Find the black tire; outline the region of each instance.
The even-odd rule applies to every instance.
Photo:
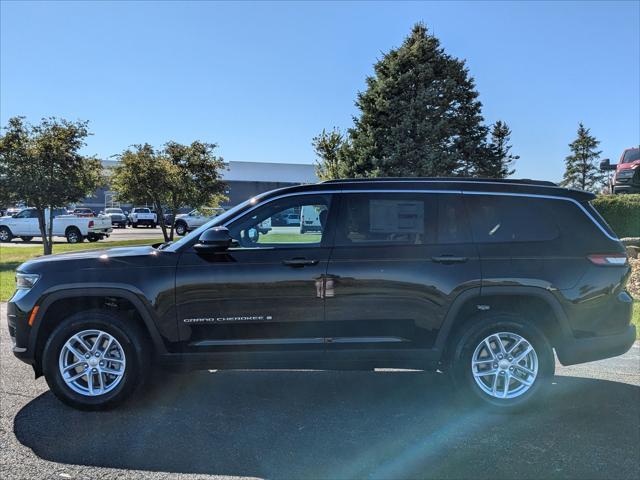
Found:
[[[180,222],[176,222],[175,229],[176,234],[180,236],[182,236],[186,235],[187,231],[187,227],[186,223],[179,221]]]
[[[9,228],[5,226],[1,226],[0,229],[0,242],[6,243],[11,242],[12,238],[13,240],[13,235]]]
[[[137,222],[132,222],[131,225],[133,228],[137,228],[138,226]]]
[[[79,229],[75,227],[71,227],[69,228],[68,228],[65,234],[68,243],[72,244],[81,243],[85,240],[81,233]]]
[[[94,243],[92,242],[96,242],[100,240],[100,239],[101,238],[96,235],[88,235],[87,238],[88,241]]]
[[[304,227],[300,227],[300,234],[305,234],[306,230],[305,231]]]
[[[20,236],[20,239],[25,242],[29,242],[35,237],[31,236]]]
[[[156,223],[152,223],[151,225],[150,223],[150,227],[153,229],[155,229],[157,227]]]
[[[145,383],[150,364],[150,348],[143,331],[139,324],[134,320],[127,320],[114,312],[103,310],[89,310],[74,314],[60,323],[51,334],[45,345],[42,355],[42,365],[45,378],[52,392],[64,403],[74,408],[82,410],[102,410],[114,407],[128,398],[138,386]],[[107,393],[91,396],[84,395],[75,391],[66,384],[59,369],[59,360],[61,351],[67,340],[79,332],[91,329],[101,330],[114,337],[122,347],[126,361],[126,365],[123,377],[115,388]]]
[[[487,406],[501,412],[519,411],[544,398],[555,372],[555,361],[551,344],[545,336],[537,327],[515,315],[497,313],[489,315],[482,315],[475,317],[462,328],[451,352],[451,372],[453,380],[462,400]],[[476,382],[471,366],[474,353],[484,339],[493,334],[501,332],[511,333],[521,337],[532,346],[537,358],[537,374],[533,383],[525,392],[514,398],[496,398],[483,390]],[[519,385],[518,381],[512,380],[512,385]],[[489,368],[493,368],[497,364],[492,364]],[[504,380],[500,380],[504,386]]]

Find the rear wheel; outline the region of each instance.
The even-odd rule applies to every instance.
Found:
[[[53,393],[63,402],[75,408],[86,410],[99,410],[111,407],[125,400],[146,377],[149,367],[149,349],[139,325],[128,321],[114,313],[101,310],[90,310],[72,315],[58,326],[50,336],[43,351],[43,371],[47,382]]]
[[[90,242],[95,242],[99,241],[100,238],[96,235],[95,235],[92,234],[87,236],[87,240]]]
[[[81,233],[79,229],[75,227],[72,227],[68,229],[67,230],[66,234],[67,242],[71,244],[79,243],[83,242],[84,238]]]
[[[10,242],[13,238],[13,236],[10,230],[5,226],[1,226],[0,229],[0,242]]]
[[[20,237],[22,241],[27,242],[29,242],[35,237],[31,236],[22,236]]]
[[[133,228],[137,228],[138,226],[137,222],[132,222],[131,225]]]
[[[484,404],[506,411],[527,405],[543,396],[554,374],[555,365],[552,347],[544,335],[534,326],[519,318],[508,315],[497,314],[479,319],[470,326],[459,339],[455,348],[452,369],[455,383],[465,393],[464,398],[470,398]]]

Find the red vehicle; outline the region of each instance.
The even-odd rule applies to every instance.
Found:
[[[601,162],[601,170],[615,170],[614,176],[611,182],[611,191],[613,194],[630,193],[640,193],[640,148],[629,148],[624,151],[618,164],[611,165],[608,159]]]
[[[89,208],[83,207],[79,208],[75,208],[71,213],[76,216],[81,217],[94,217],[95,215],[93,211]]]

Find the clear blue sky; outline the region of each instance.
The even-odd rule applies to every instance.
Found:
[[[25,115],[31,122],[48,115],[90,120],[93,133],[85,152],[106,158],[135,143],[149,142],[157,147],[169,140],[188,142],[195,139],[219,143],[224,160],[312,163],[314,158],[309,140],[325,127],[348,127],[355,112],[354,99],[381,53],[399,45],[415,23],[422,20],[438,36],[448,53],[466,60],[471,73],[475,77],[487,123],[503,118],[512,127],[514,151],[522,157],[517,164],[517,176],[559,180],[568,143],[574,138],[578,122],[583,121],[601,141],[602,154],[616,161],[623,149],[640,143],[640,2],[583,2],[563,3],[465,2],[409,3],[182,3],[160,2],[45,3],[3,2],[1,8],[1,124],[14,115]]]

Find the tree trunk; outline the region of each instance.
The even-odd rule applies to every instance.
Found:
[[[170,228],[170,239],[172,242],[174,238],[175,226],[176,219],[178,212],[178,208],[176,207],[172,207],[171,210],[173,218],[173,220],[172,224]]]
[[[164,216],[162,208],[160,203],[154,201],[154,205],[158,219],[158,224],[159,222],[163,235],[165,243],[169,241],[169,236],[167,232]]]
[[[48,231],[48,241],[50,249],[50,253],[52,253],[53,243],[52,236],[53,238],[53,207],[49,207]]]
[[[52,253],[52,247],[50,239],[47,232],[45,214],[45,209],[40,207],[36,207],[38,219],[39,228],[43,244],[43,254],[48,255]]]

